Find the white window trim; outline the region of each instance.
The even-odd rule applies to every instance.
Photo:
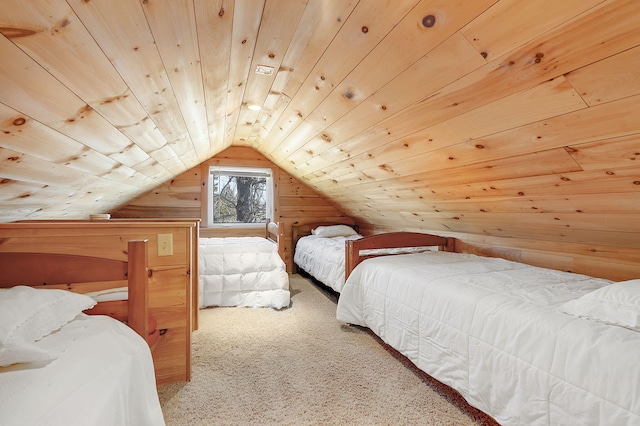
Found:
[[[273,217],[273,211],[274,207],[273,198],[273,172],[271,168],[244,167],[238,166],[209,166],[207,185],[207,227],[212,228],[252,228],[265,227],[264,223],[213,223],[213,201],[214,197],[213,190],[213,173],[240,173],[263,174],[267,175],[267,187],[266,214],[267,218]]]

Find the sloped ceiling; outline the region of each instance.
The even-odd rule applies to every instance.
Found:
[[[313,187],[362,220],[385,226],[638,247],[640,183],[640,6],[638,0],[518,0],[233,0],[1,0],[0,29],[0,220],[86,218],[91,213],[109,212],[234,144],[254,147],[282,168]]]

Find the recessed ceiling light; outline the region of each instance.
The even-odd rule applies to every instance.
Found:
[[[271,76],[276,68],[270,66],[264,65],[257,65],[256,70],[255,69],[256,74]]]
[[[257,111],[261,110],[261,107],[258,105],[254,104],[250,104],[246,107],[251,110],[253,111]]]

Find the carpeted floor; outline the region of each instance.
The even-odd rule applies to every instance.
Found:
[[[335,319],[336,304],[314,285],[299,275],[292,275],[290,279],[292,302],[289,308],[277,311],[269,308],[211,308],[200,311],[200,329],[193,334],[192,367],[192,381],[160,386],[159,394],[167,425],[465,425],[493,425],[490,419],[467,405],[457,394],[418,371],[405,359],[383,344],[366,330],[342,324]]]

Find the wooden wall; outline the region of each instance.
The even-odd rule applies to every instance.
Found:
[[[295,224],[328,221],[339,221],[347,216],[328,200],[274,164],[252,148],[235,146],[229,148],[205,162],[181,174],[165,184],[158,187],[112,213],[113,218],[199,218],[203,220],[200,232],[200,236],[264,236],[264,228],[206,228],[203,212],[206,207],[203,201],[205,198],[208,169],[210,165],[226,165],[271,168],[273,172],[274,186],[274,216],[271,220],[283,222],[285,229],[285,251],[287,270],[292,271],[291,226]]]
[[[204,185],[208,166],[213,164],[260,167],[271,167],[274,172],[275,192],[275,220],[285,223],[287,269],[292,271],[291,225],[315,222],[344,220],[348,216],[323,196],[275,165],[251,147],[231,147],[198,166],[184,173],[133,201],[112,214],[114,218],[150,218],[189,217],[202,218]],[[640,249],[631,246],[598,243],[591,241],[577,242],[554,240],[543,233],[534,238],[526,238],[523,234],[506,237],[452,231],[440,226],[432,227],[433,223],[415,227],[414,221],[406,220],[404,225],[382,225],[377,217],[371,218],[361,217],[356,220],[363,234],[405,230],[434,233],[459,238],[458,250],[487,255],[497,256],[535,265],[617,280],[640,278]],[[204,236],[236,236],[263,235],[263,228],[230,229],[214,229],[200,228],[200,234]],[[380,207],[379,213],[394,217],[394,206],[385,204]],[[373,191],[366,196],[375,196]],[[396,208],[403,203],[398,202]]]
[[[185,221],[180,223],[112,221],[103,221],[22,223],[0,224],[0,251],[11,252],[38,252],[76,254],[122,260],[127,260],[127,245],[130,240],[148,239],[148,265],[152,272],[149,281],[149,313],[157,322],[157,328],[167,330],[153,351],[154,365],[158,384],[190,380],[191,372],[192,289],[193,285],[191,270],[192,248],[194,232],[197,223]],[[173,254],[168,256],[158,256],[157,234],[173,234]]]
[[[496,245],[501,252],[572,269],[584,269],[616,275],[619,264],[625,265],[623,276],[640,276],[634,268],[640,248],[640,149],[640,0],[399,0],[395,1],[217,0],[155,1],[3,0],[0,32],[0,223],[27,219],[86,219],[92,213],[118,212],[124,217],[201,217],[200,164],[231,146],[252,146],[265,157],[238,148],[214,157],[215,161],[269,160],[280,168],[278,218],[285,221],[322,220],[344,213],[376,229],[413,229],[461,236],[469,244]],[[256,74],[257,65],[273,67],[272,75]]]

